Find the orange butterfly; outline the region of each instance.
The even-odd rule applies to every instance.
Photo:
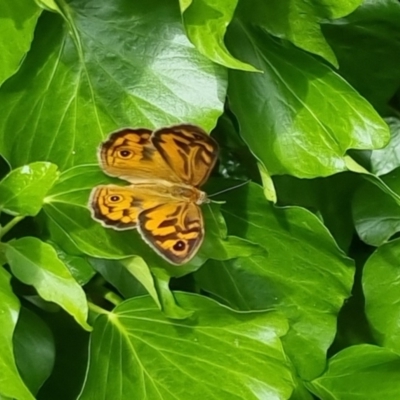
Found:
[[[171,263],[178,265],[185,263],[192,259],[201,245],[204,237],[204,223],[200,205],[209,201],[205,192],[199,189],[207,180],[214,166],[218,156],[218,144],[199,127],[192,125],[178,125],[166,128],[162,128],[153,132],[147,129],[123,129],[110,135],[109,139],[102,144],[99,150],[99,163],[106,174],[129,181],[130,186],[104,185],[95,187],[92,191],[89,204],[93,218],[100,222],[105,226],[120,230],[137,228],[143,239],[161,256]]]

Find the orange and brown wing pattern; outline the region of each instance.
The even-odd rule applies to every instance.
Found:
[[[174,264],[179,265],[189,261],[195,254],[202,243],[204,236],[204,230],[203,217],[200,208],[195,203],[181,202],[171,202],[169,203],[161,204],[151,209],[143,211],[139,216],[139,220],[138,229],[144,240],[150,244],[156,251],[160,255],[168,261]]]
[[[218,146],[216,142],[199,127],[191,125],[178,125],[170,127],[159,129],[152,134],[151,139],[155,147],[166,162],[171,170],[180,178],[181,182],[198,187],[202,185],[208,178],[214,166],[218,156]]]
[[[105,226],[113,228],[117,230],[132,229],[137,227],[139,214],[144,210],[152,208],[165,202],[165,198],[158,195],[157,188],[152,185],[133,185],[124,187],[115,185],[101,185],[93,189],[90,198],[90,202],[93,218],[100,222]]]
[[[180,180],[170,168],[154,146],[150,138],[153,131],[146,129],[134,129],[126,128],[113,133],[101,146],[99,152],[99,158],[100,164],[103,169],[108,175],[124,179],[133,183],[151,179],[161,179],[168,180],[172,182],[179,182]]]

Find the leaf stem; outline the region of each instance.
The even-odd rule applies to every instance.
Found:
[[[89,301],[88,302],[88,306],[91,311],[97,314],[109,314],[109,311],[106,310]]]
[[[5,225],[5,226],[0,229],[0,239],[7,233],[19,222],[25,218],[25,216],[16,216]]]
[[[110,291],[109,292],[105,294],[104,298],[114,305],[117,306],[123,301],[123,299],[115,293]]]

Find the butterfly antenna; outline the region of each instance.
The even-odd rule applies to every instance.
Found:
[[[209,198],[215,196],[232,190],[240,187],[245,185],[251,181],[251,179],[248,179],[248,180],[232,187],[228,188],[225,189],[218,192],[214,193],[210,195],[208,195]]]

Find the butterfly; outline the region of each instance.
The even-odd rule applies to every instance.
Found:
[[[200,205],[210,201],[205,193],[199,189],[207,180],[216,162],[218,155],[218,144],[204,131],[195,125],[177,125],[156,130],[126,128],[113,133],[109,137],[99,148],[98,157],[100,165],[106,174],[129,181],[129,186],[101,185],[94,188],[91,193],[89,204],[93,218],[104,226],[118,230],[137,229],[144,240],[162,257],[172,264],[180,265],[191,260],[199,249],[204,239],[204,222]]]

